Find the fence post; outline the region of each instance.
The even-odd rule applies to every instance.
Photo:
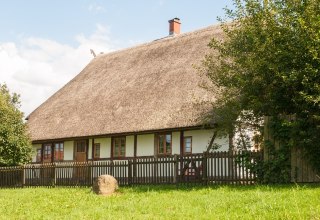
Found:
[[[23,165],[21,166],[22,170],[22,174],[21,178],[22,176],[22,182],[21,180],[22,185],[22,189],[25,185],[25,165]]]
[[[57,186],[56,185],[56,163],[54,163],[53,166],[53,174],[54,176],[53,187]]]
[[[178,184],[179,180],[178,182],[178,171],[179,173],[178,169],[179,165],[178,167],[179,163],[178,164],[179,160],[178,162],[178,156],[176,153],[174,156],[174,183],[177,184]]]
[[[208,156],[206,152],[203,153],[202,164],[202,181],[204,185],[207,185],[208,184],[207,171],[207,160]]]
[[[113,176],[114,170],[114,164],[113,160],[111,160],[110,167],[110,173],[112,174],[109,174]]]
[[[130,158],[128,161],[128,185],[131,186],[132,184],[132,162]]]

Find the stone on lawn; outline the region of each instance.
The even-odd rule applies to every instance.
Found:
[[[113,176],[109,175],[101,175],[94,181],[93,186],[93,190],[96,194],[101,195],[106,195],[104,196],[112,195],[118,188],[118,183],[116,179]]]

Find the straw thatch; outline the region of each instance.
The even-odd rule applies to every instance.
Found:
[[[199,87],[200,77],[193,65],[199,65],[208,51],[207,45],[213,36],[221,36],[222,32],[218,26],[213,26],[200,30],[172,37],[168,37],[135,47],[103,55],[99,55],[88,64],[83,71],[28,116],[28,125],[33,141],[88,136],[117,134],[122,133],[148,131],[171,128],[190,127],[199,125],[200,121],[194,120],[204,111],[194,107],[193,103],[203,99],[210,99],[206,91]]]

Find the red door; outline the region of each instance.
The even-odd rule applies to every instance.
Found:
[[[52,148],[52,144],[43,144],[43,165],[41,171],[41,175],[44,181],[49,184],[51,180],[52,177],[53,179],[54,171],[54,170],[50,164],[47,163],[52,163],[53,153]]]
[[[74,148],[74,161],[77,162],[86,162],[87,160],[87,140],[78,140],[80,141],[75,141]],[[89,170],[86,164],[75,164],[74,168],[73,169],[73,176],[79,184],[80,183],[85,183],[90,175]]]

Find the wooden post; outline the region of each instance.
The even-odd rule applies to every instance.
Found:
[[[207,185],[208,184],[207,171],[207,153],[205,152],[203,153],[202,164],[202,181],[204,185]]]
[[[134,154],[133,165],[132,163],[133,167],[132,166],[133,174],[134,179],[137,175],[137,166],[136,168],[137,164],[136,162],[137,152],[137,134],[135,134],[134,137]]]
[[[25,185],[25,165],[22,165],[21,169],[22,167],[22,179],[21,184],[22,182],[22,189]]]
[[[91,160],[94,161],[95,157],[94,156],[95,152],[95,148],[94,144],[95,146],[94,138],[92,138],[92,143],[91,156]]]
[[[136,159],[137,155],[137,134],[135,134],[134,137],[134,156]]]
[[[112,174],[109,174],[113,176],[114,171],[113,173],[114,167],[114,162],[115,161],[111,160],[110,167],[110,173]]]
[[[180,132],[180,156],[183,156],[184,152],[184,132],[182,129]]]
[[[53,166],[53,172],[54,178],[53,185],[55,188],[56,184],[56,163],[54,163]]]
[[[130,158],[128,161],[128,185],[131,186],[132,184],[132,161]]]
[[[177,184],[178,184],[179,180],[178,178],[179,166],[178,155],[175,154],[174,157],[174,183]]]

